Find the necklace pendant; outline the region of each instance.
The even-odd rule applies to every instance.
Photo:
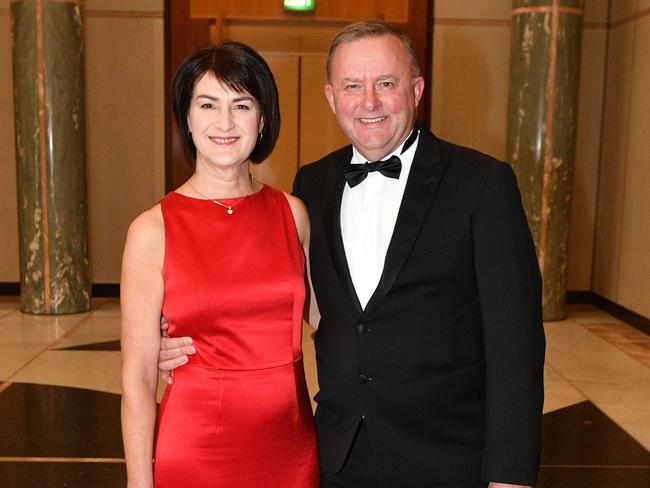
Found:
[[[232,215],[234,212],[232,208],[230,207],[228,207],[227,212],[230,215]]]

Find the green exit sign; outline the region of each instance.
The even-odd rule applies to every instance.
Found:
[[[301,11],[307,11],[315,9],[315,0],[284,0],[284,10]]]

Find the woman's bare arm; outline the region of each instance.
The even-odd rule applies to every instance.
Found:
[[[310,275],[309,249],[310,241],[310,224],[307,210],[303,202],[296,197],[285,193],[293,214],[301,243],[303,247],[306,258],[306,270],[308,281],[309,301],[308,322],[313,329],[317,329],[320,318],[320,314],[316,302]]]
[[[122,426],[127,468],[128,488],[153,488],[152,458],[156,410],[156,395],[158,372],[157,366],[160,343],[160,317],[164,291],[162,273],[164,254],[164,227],[160,205],[139,215],[131,225],[128,232],[123,257],[121,283],[121,333],[123,394],[122,399]]]

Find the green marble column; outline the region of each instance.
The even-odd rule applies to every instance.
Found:
[[[83,25],[80,1],[42,0],[13,0],[11,6],[18,199],[21,290],[21,309],[26,312],[44,314],[57,314],[87,311],[90,305],[90,288],[87,240],[87,205],[86,186],[83,45]]]
[[[543,311],[545,320],[560,320],[566,317],[567,256],[576,132],[576,121],[582,21],[582,0],[514,0],[511,15],[511,56],[507,156],[516,173],[529,223],[537,247],[539,263],[543,278]]]

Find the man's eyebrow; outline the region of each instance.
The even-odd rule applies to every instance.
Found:
[[[363,82],[363,79],[359,78],[347,77],[349,78],[343,78],[340,83],[346,83],[350,82],[357,83]],[[376,77],[377,80],[393,79],[395,79],[399,78],[395,75],[391,74],[382,74]]]

